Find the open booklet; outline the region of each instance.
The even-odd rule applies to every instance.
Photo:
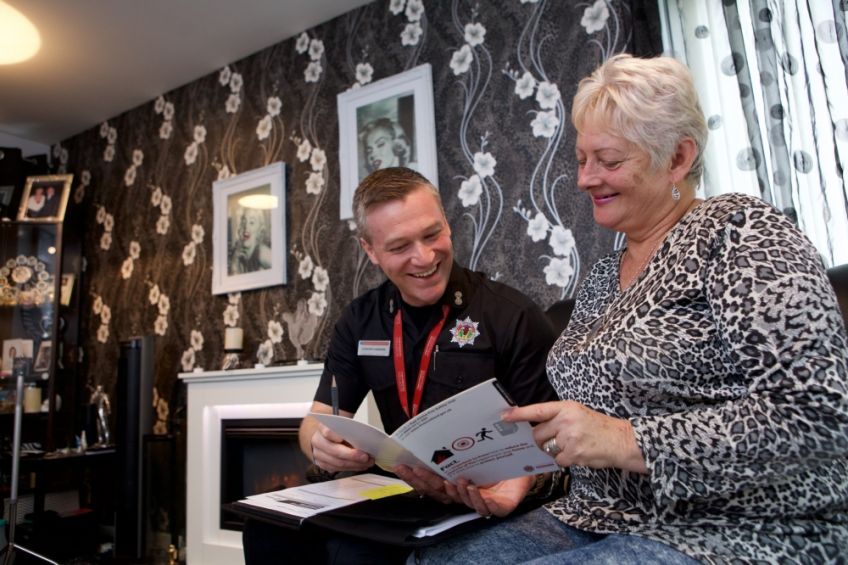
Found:
[[[515,477],[553,471],[557,469],[557,464],[550,456],[538,448],[532,436],[532,429],[527,422],[504,422],[499,415],[514,404],[496,380],[490,379],[449,398],[419,414],[401,426],[390,436],[375,427],[346,417],[315,413],[309,413],[353,446],[372,455],[378,466],[391,472],[398,464],[424,467],[452,482],[463,477],[478,485],[484,485]]]

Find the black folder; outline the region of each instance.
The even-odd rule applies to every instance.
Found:
[[[452,537],[494,523],[490,520],[477,519],[465,522],[432,536],[417,538],[412,535],[420,528],[430,526],[455,516],[468,513],[471,509],[460,504],[445,505],[429,498],[421,498],[413,492],[374,500],[367,500],[306,518],[302,518],[240,502],[225,504],[224,508],[242,516],[293,529],[323,530],[391,545],[409,547],[421,547],[431,545]]]

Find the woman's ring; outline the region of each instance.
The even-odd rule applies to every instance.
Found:
[[[552,457],[556,457],[562,450],[557,444],[556,437],[553,437],[543,443],[542,449]]]

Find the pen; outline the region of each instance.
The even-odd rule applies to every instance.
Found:
[[[333,415],[339,415],[338,393],[338,389],[335,377],[335,375],[332,375],[331,386],[331,393],[332,411]]]

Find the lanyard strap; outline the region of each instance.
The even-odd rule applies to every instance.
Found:
[[[446,321],[450,308],[446,304],[442,306],[442,316],[440,320],[431,330],[428,336],[422,356],[415,388],[411,416],[410,414],[406,381],[401,309],[399,307],[394,318],[393,335],[393,357],[396,376],[396,384],[401,405],[408,418],[416,416],[419,411],[431,356],[433,352],[438,336]]]

